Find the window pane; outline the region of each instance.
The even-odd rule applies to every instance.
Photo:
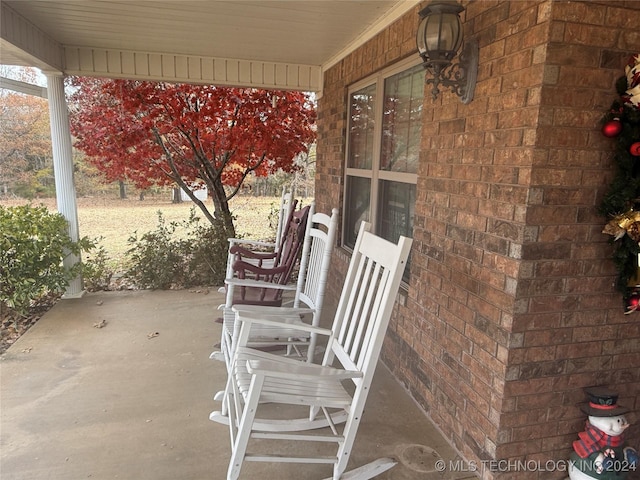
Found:
[[[379,200],[380,209],[378,222],[379,226],[378,231],[380,236],[393,242],[397,242],[401,234],[412,239],[413,235],[414,212],[416,193],[416,185],[389,181],[380,181]],[[409,282],[410,272],[411,258],[409,258],[403,274],[403,281]]]
[[[375,115],[375,96],[376,86],[374,84],[351,94],[350,99],[349,147],[349,156],[347,165],[351,168],[370,169],[372,168]]]
[[[346,194],[345,217],[344,244],[352,248],[355,246],[355,242],[361,221],[369,221],[370,217],[370,201],[371,179],[365,178],[348,176],[346,180]]]
[[[378,231],[380,236],[393,242],[397,242],[401,234],[408,237],[413,237],[413,229],[414,211],[416,192],[416,185],[404,183],[388,181],[381,181],[379,191],[379,208]]]
[[[421,119],[424,90],[424,68],[420,65],[385,79],[382,133],[381,170],[411,173],[417,173],[418,160],[420,147]]]

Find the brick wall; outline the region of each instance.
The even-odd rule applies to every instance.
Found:
[[[620,297],[613,289],[614,273],[607,237],[601,233],[604,221],[594,211],[612,176],[612,142],[600,135],[598,122],[616,96],[614,86],[630,53],[640,51],[639,2],[492,1],[465,2],[465,34],[478,37],[480,48],[479,78],[473,102],[465,106],[451,94],[425,98],[410,286],[404,305],[397,305],[385,344],[383,359],[467,460],[511,459],[544,461],[565,459],[585,419],[575,405],[583,399],[582,387],[602,383],[620,391],[622,403],[636,411],[628,436],[631,444],[640,449],[640,314],[623,316]],[[414,52],[418,8],[325,73],[324,95],[319,102],[318,164],[316,194],[320,210],[342,204],[348,85]],[[336,298],[349,256],[339,251],[332,269],[332,297]],[[499,478],[565,478],[566,472],[509,472]],[[498,478],[491,472],[484,472],[484,478]]]
[[[640,51],[640,36],[637,21],[640,17],[640,4],[633,2],[554,2],[544,10],[548,20],[548,35],[531,166],[525,232],[522,244],[520,269],[510,335],[517,340],[509,354],[497,452],[498,457],[553,458],[574,440],[584,423],[584,416],[574,405],[584,400],[583,386],[607,384],[621,393],[621,403],[640,411],[640,319],[623,315],[620,295],[612,288],[615,275],[607,236],[601,233],[604,221],[594,210],[607,188],[613,172],[611,161],[613,143],[599,132],[599,121],[616,97],[614,85],[631,53]],[[639,424],[626,433],[630,443],[640,447]],[[631,419],[640,422],[636,414]]]

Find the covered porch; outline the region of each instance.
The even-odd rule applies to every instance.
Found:
[[[225,477],[230,451],[228,428],[208,420],[211,411],[220,407],[213,399],[214,392],[222,388],[226,379],[225,364],[208,359],[210,353],[220,338],[220,324],[214,322],[217,306],[225,300],[216,290],[193,290],[98,292],[58,303],[0,358],[2,402],[1,416],[0,475],[3,480],[109,478],[134,479],[217,479]],[[394,457],[399,464],[378,478],[408,479],[477,478],[382,363],[379,364],[349,469],[383,457]],[[331,467],[288,464],[248,464],[242,478],[276,479],[329,477]],[[445,470],[436,460],[444,460]],[[325,313],[329,322],[333,312]]]
[[[2,373],[1,452],[0,475],[3,479],[86,478],[187,479],[224,478],[230,453],[227,428],[209,421],[209,413],[219,407],[212,396],[227,380],[224,365],[209,359],[209,354],[220,338],[220,325],[214,322],[216,306],[224,301],[220,294],[188,291],[84,293],[79,278],[67,290],[66,297],[0,358]],[[138,1],[125,5],[117,2],[55,2],[2,2],[3,27],[0,42],[1,64],[37,66],[47,75],[52,124],[58,207],[69,221],[72,238],[79,237],[70,138],[67,123],[63,76],[78,75],[311,91],[322,97],[324,70],[418,5],[416,1],[381,0],[374,2],[299,2],[295,5],[285,2],[165,2],[160,6]],[[381,457],[395,457],[399,464],[380,479],[443,478],[443,471],[436,471],[435,460],[456,461],[458,455],[384,366],[379,365],[350,469]],[[248,466],[242,478],[326,478],[330,468],[274,464]],[[476,478],[462,466],[459,472],[445,472],[445,478]]]

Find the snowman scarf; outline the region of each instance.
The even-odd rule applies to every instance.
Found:
[[[574,450],[580,458],[585,458],[594,453],[599,452],[608,447],[618,447],[622,445],[623,441],[623,436],[611,436],[600,430],[592,425],[587,420],[585,430],[586,431],[578,433],[579,439],[573,442],[573,446]]]

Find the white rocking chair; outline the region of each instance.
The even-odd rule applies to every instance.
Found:
[[[392,459],[381,459],[352,471],[345,473],[395,300],[412,243],[411,239],[401,237],[397,245],[365,231],[371,227],[363,222],[356,243],[332,327],[328,330],[297,322],[287,325],[303,331],[328,336],[328,341],[322,365],[312,364],[260,351],[243,346],[250,340],[252,324],[277,325],[273,320],[260,319],[258,314],[238,315],[242,325],[228,381],[225,401],[229,407],[229,427],[232,449],[227,480],[238,480],[244,461],[314,463],[333,465],[332,480],[363,480],[371,478],[396,465]],[[303,425],[297,425],[294,433],[269,428],[265,419],[271,412],[278,411],[273,425],[286,424],[287,420],[281,416],[290,411],[294,418],[295,405],[310,407],[308,422],[309,431],[302,432]],[[302,442],[310,442],[309,456],[288,456],[284,447],[292,442],[298,447]],[[262,445],[271,447],[266,453],[247,453],[248,443],[253,439],[269,439]],[[337,452],[323,457],[317,453],[317,442],[336,445]],[[334,411],[343,413],[346,420],[340,429],[333,420]],[[316,416],[323,417],[329,428],[319,432]],[[351,388],[345,388],[343,382],[353,382]]]
[[[228,278],[225,282],[233,288],[247,284],[272,289],[294,292],[293,307],[277,307],[258,305],[224,305],[223,310],[223,323],[221,343],[221,352],[214,352],[211,358],[224,359],[229,369],[240,331],[241,323],[235,320],[237,315],[245,314],[264,318],[279,319],[284,322],[299,321],[303,318],[311,317],[310,325],[319,325],[331,256],[338,224],[338,210],[333,208],[331,216],[314,211],[316,205],[312,203],[304,239],[299,272],[296,285],[250,281],[234,278]],[[251,336],[250,347],[286,347],[288,355],[306,348],[308,360],[312,359],[316,346],[316,336],[304,332],[288,329],[283,324],[279,327],[269,326],[254,329]],[[224,417],[227,409],[223,407]],[[220,398],[221,391],[215,397]]]

